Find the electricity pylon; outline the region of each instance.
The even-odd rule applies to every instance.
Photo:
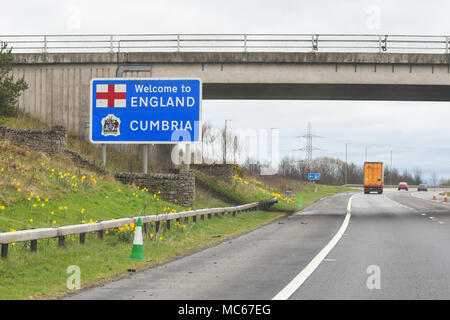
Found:
[[[306,140],[306,146],[303,147],[299,149],[296,150],[301,151],[305,151],[305,160],[310,168],[311,164],[313,156],[313,150],[323,150],[321,149],[313,146],[313,138],[322,138],[322,137],[315,135],[312,134],[312,130],[311,123],[308,123],[307,133],[306,134],[302,136],[297,136],[300,138],[305,138]]]

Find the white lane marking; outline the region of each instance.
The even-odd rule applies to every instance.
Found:
[[[271,300],[287,300],[304,282],[315,270],[334,247],[342,237],[349,223],[351,215],[351,208],[352,198],[359,194],[355,194],[350,197],[348,202],[346,215],[344,220],[340,228],[334,236],[330,241],[310,262],[292,281],[288,284],[276,295]]]

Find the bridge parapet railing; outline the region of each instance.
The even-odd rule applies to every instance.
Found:
[[[130,217],[85,224],[72,225],[50,228],[43,228],[0,233],[1,257],[6,259],[8,255],[8,244],[29,241],[32,252],[37,250],[37,240],[55,238],[59,238],[59,246],[64,247],[65,237],[71,235],[80,235],[80,243],[84,243],[86,233],[94,232],[98,233],[99,238],[103,238],[104,231],[137,223],[138,217]],[[210,219],[212,215],[227,214],[231,213],[234,217],[238,213],[252,210],[267,209],[276,203],[278,200],[275,196],[274,198],[232,207],[213,208],[205,209],[193,210],[175,213],[141,216],[145,231],[149,224],[153,222],[158,223],[158,229],[161,222],[165,222],[170,229],[170,221],[184,219],[186,220],[192,217],[195,223],[197,217],[201,217],[203,220],[206,215]]]
[[[448,54],[450,37],[446,35],[390,35],[368,34],[235,34],[93,34],[89,35],[75,34],[59,35],[55,34],[43,35],[0,35],[0,42],[6,42],[13,49],[13,53],[45,53],[68,52],[108,52],[112,53],[131,52],[219,52],[227,51],[234,52],[256,52],[260,51],[293,52],[373,52],[384,53],[391,52]]]

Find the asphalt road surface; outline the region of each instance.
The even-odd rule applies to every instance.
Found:
[[[383,195],[358,193],[352,198],[350,222],[347,227],[343,227],[349,200],[354,193],[339,194],[326,198],[299,212],[239,237],[163,265],[133,274],[128,277],[70,295],[65,299],[274,299],[295,278],[306,270],[314,270],[287,298],[292,299],[450,299],[450,205],[439,200],[432,200],[433,192],[426,192],[386,190]],[[311,264],[320,251],[325,249],[341,228],[345,230],[337,243],[319,262],[317,268],[311,269]]]

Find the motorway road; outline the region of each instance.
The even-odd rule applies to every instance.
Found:
[[[383,195],[358,193],[352,198],[350,223],[337,244],[321,262],[315,270],[288,299],[450,299],[450,204],[432,200],[432,192],[423,193],[388,190]],[[177,260],[132,275],[128,277],[70,295],[65,299],[268,299],[272,299],[293,279],[298,275],[331,240],[343,223],[351,193],[343,193],[326,198],[299,212],[239,237]],[[369,289],[367,285],[368,279],[372,280],[376,274],[380,288]]]

